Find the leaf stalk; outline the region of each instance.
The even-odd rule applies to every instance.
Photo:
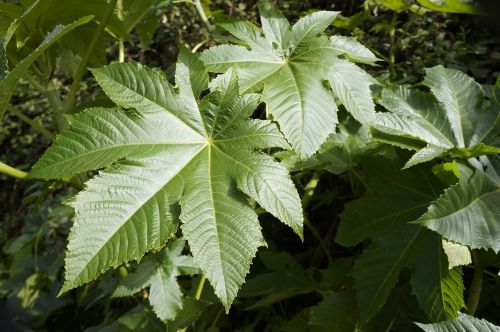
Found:
[[[472,261],[474,265],[474,269],[473,276],[470,287],[469,295],[467,301],[467,314],[473,316],[474,316],[477,310],[482,288],[484,272],[484,267],[480,264],[478,255],[476,250],[472,250]]]
[[[2,173],[15,178],[19,179],[23,179],[27,177],[28,175],[29,174],[25,172],[17,169],[2,162],[0,162],[0,173]]]

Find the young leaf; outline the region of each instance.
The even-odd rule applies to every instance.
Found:
[[[237,65],[241,92],[245,93],[263,89],[263,98],[272,117],[280,124],[280,128],[300,158],[306,158],[316,152],[328,136],[334,131],[337,120],[337,107],[330,91],[323,83],[329,81],[335,95],[360,123],[367,123],[375,112],[369,88],[373,81],[370,76],[357,66],[344,60],[338,59],[340,55],[346,54],[352,58],[367,61],[373,60],[366,49],[362,49],[351,40],[347,41],[341,38],[329,40],[321,34],[337,16],[337,12],[322,11],[310,14],[301,19],[291,27],[287,20],[274,8],[269,4],[263,4],[259,7],[261,15],[262,30],[248,22],[222,23],[221,26],[249,47],[225,45],[208,49],[201,56],[210,71],[223,72],[233,65]]]
[[[285,168],[257,149],[288,146],[276,125],[266,120],[248,119],[258,103],[258,97],[253,93],[239,98],[236,72],[231,70],[210,83],[212,91],[196,104],[195,99],[206,86],[206,73],[201,62],[192,54],[183,49],[177,66],[180,92],[176,92],[160,74],[135,63],[115,64],[93,70],[96,79],[107,95],[122,108],[132,108],[137,111],[118,112],[104,109],[90,109],[76,115],[68,129],[60,136],[33,168],[31,177],[46,178],[60,178],[84,171],[105,167],[104,171],[87,183],[87,188],[75,197],[73,204],[76,214],[70,236],[66,261],[66,277],[63,292],[94,279],[109,267],[115,267],[125,261],[141,258],[148,250],[162,247],[177,225],[176,203],[180,201],[183,234],[188,241],[195,260],[209,280],[227,310],[244,280],[257,247],[264,243],[256,214],[251,208],[241,191],[248,195],[302,237],[302,211],[299,196]]]
[[[496,326],[489,322],[483,319],[479,319],[465,314],[460,314],[456,319],[433,324],[414,323],[418,326],[425,332],[453,332],[457,331],[478,332],[500,332],[500,327]]]
[[[182,308],[182,293],[176,279],[181,273],[182,268],[187,268],[196,271],[196,267],[190,256],[182,256],[181,252],[185,245],[185,241],[181,239],[176,239],[169,244],[167,249],[162,250],[160,253],[146,257],[139,265],[136,271],[126,277],[116,289],[112,296],[116,297],[120,297],[133,295],[144,288],[149,287],[149,301],[155,313],[158,317],[162,321],[175,319],[176,315]]]
[[[85,16],[70,24],[57,26],[49,33],[45,37],[44,41],[29,55],[25,58],[0,81],[0,122],[2,119],[6,108],[20,78],[38,57],[43,53],[53,44],[66,34],[79,26],[89,22],[94,16]]]
[[[448,189],[430,206],[428,210],[419,220],[422,225],[441,234],[445,239],[475,248],[491,248],[497,253],[500,249],[500,225],[498,221],[500,214],[500,179],[497,174],[500,174],[500,161],[498,157],[491,157],[491,162],[487,171],[493,173],[491,177],[481,169],[467,170],[461,169],[459,182]]]
[[[473,79],[457,70],[437,66],[426,70],[426,76],[423,83],[429,87],[433,95],[425,92],[399,87],[392,89],[384,89],[379,103],[391,112],[389,113],[377,113],[372,125],[376,129],[388,134],[419,140],[427,144],[425,148],[417,148],[418,152],[410,160],[405,167],[409,167],[448,154],[464,157],[479,156],[477,155],[500,153],[500,146],[490,146],[483,143],[488,134],[494,130],[495,123],[499,116],[498,110],[489,103],[483,101],[484,94],[480,86]],[[388,141],[398,146],[398,141]]]
[[[355,245],[367,239],[373,239],[356,262],[353,273],[359,308],[363,321],[369,321],[385,303],[391,291],[396,284],[400,271],[404,268],[415,268],[413,279],[413,292],[419,295],[418,300],[421,307],[433,319],[453,318],[463,305],[462,292],[464,288],[459,275],[454,271],[449,271],[445,255],[441,245],[441,239],[417,225],[409,223],[419,217],[436,197],[441,190],[441,184],[431,176],[426,168],[416,168],[410,171],[400,171],[398,165],[387,161],[371,160],[364,170],[367,177],[368,191],[366,196],[348,204],[342,215],[342,219],[336,241],[345,246]],[[425,268],[418,264],[421,260],[425,258]],[[448,282],[450,278],[454,281],[451,288]],[[426,274],[432,274],[432,278],[428,278]]]

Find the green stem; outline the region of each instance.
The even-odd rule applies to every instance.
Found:
[[[114,11],[117,1],[118,0],[111,0],[109,4],[108,11],[100,23],[92,38],[76,72],[69,92],[64,104],[62,113],[70,113],[71,110],[75,102],[80,83],[82,79],[88,63],[94,51],[94,49],[106,26]]]
[[[23,179],[28,176],[28,173],[25,172],[17,169],[6,164],[2,162],[0,162],[0,173],[3,173],[12,177],[14,177],[18,179]]]
[[[310,202],[319,182],[320,176],[320,172],[314,172],[311,178],[304,188],[305,190],[302,199],[302,205],[304,210],[309,206]],[[328,248],[328,247],[319,233],[310,221],[307,215],[304,212],[304,225],[308,227],[312,233],[319,243],[320,246],[324,252],[330,264],[333,264],[333,259]]]
[[[472,252],[472,261],[474,265],[474,269],[473,276],[471,284],[469,291],[469,295],[467,301],[467,314],[474,316],[477,310],[482,288],[483,279],[484,271],[484,267],[480,264],[477,252],[474,249]]]
[[[121,63],[123,63],[125,59],[124,42],[123,38],[120,37],[118,40],[118,61]],[[117,5],[118,14],[117,12],[118,17],[122,22],[123,20],[123,0],[118,0],[116,7]]]
[[[214,29],[214,28],[209,21],[206,15],[201,2],[200,0],[194,0],[194,4],[199,15],[201,19],[206,26],[209,32],[213,31]]]
[[[314,172],[311,178],[304,188],[304,193],[302,199],[302,205],[304,209],[307,208],[310,202],[316,188],[319,182],[320,176],[319,172]]]
[[[391,20],[389,33],[390,39],[389,60],[389,66],[390,72],[394,79],[396,73],[395,72],[395,53],[396,47],[395,42],[396,44],[395,38],[397,23],[397,14],[398,13],[394,12]]]
[[[200,278],[194,298],[197,300],[200,300],[204,285],[206,280],[206,277],[203,273]],[[187,331],[187,327],[183,327],[185,328],[178,329],[177,332],[185,332]]]
[[[40,124],[36,121],[30,118],[21,112],[11,105],[8,105],[8,111],[19,118],[23,121],[42,134],[43,136],[52,141],[55,139],[55,135]]]
[[[195,294],[195,299],[198,300],[202,297],[201,296],[203,289],[206,278],[207,277],[203,274],[202,274]]]

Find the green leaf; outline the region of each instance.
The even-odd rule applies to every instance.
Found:
[[[464,287],[462,279],[462,273],[460,268],[449,269],[447,257],[441,246],[442,240],[437,234],[429,232],[423,232],[421,241],[427,245],[422,245],[416,250],[414,268],[412,282],[413,293],[416,297],[420,306],[433,321],[440,321],[456,317],[456,313],[465,306],[463,298],[463,293]],[[429,251],[429,247],[433,249]]]
[[[445,155],[453,155],[467,158],[484,154],[494,154],[500,152],[500,147],[483,143],[491,132],[495,131],[495,123],[500,115],[498,111],[491,103],[484,101],[484,93],[480,85],[471,78],[458,70],[437,66],[426,70],[426,76],[423,83],[430,88],[432,94],[421,91],[398,87],[394,89],[384,89],[379,103],[391,112],[389,113],[377,113],[373,124],[374,128],[387,134],[404,138],[420,140],[426,144],[425,148],[414,148],[418,151],[407,164],[408,167]],[[387,142],[397,145],[401,143],[396,139],[391,139]]]
[[[80,26],[90,21],[94,16],[85,16],[68,25],[58,25],[49,33],[45,37],[44,41],[29,55],[25,58],[0,81],[0,120],[2,120],[6,108],[20,78],[39,56],[44,53],[47,49],[67,33]]]
[[[432,233],[410,222],[418,218],[438,195],[441,190],[441,185],[426,168],[418,167],[411,170],[400,171],[398,165],[388,161],[370,160],[364,170],[369,190],[364,197],[349,203],[341,216],[342,220],[336,239],[338,243],[347,246],[352,246],[368,239],[372,241],[357,260],[353,272],[359,309],[363,321],[367,321],[376,314],[385,303],[399,276],[400,271],[404,268],[414,269],[413,292],[421,294],[418,300],[421,307],[433,318],[440,317],[453,318],[463,303],[462,295],[463,285],[457,281],[451,289],[445,288],[448,282],[446,278],[452,278],[456,281],[456,275],[449,276],[446,259],[439,239],[433,238]],[[422,269],[432,269],[433,279],[425,279],[425,275],[420,274]],[[415,261],[422,255],[427,258],[424,268]],[[425,293],[421,288],[424,283],[426,288]],[[433,306],[429,307],[430,302]]]
[[[368,127],[360,124],[350,117],[347,117],[338,124],[336,133],[331,135],[316,154],[305,160],[301,161],[293,151],[282,151],[275,154],[290,171],[299,171],[313,169],[323,169],[334,174],[340,174],[356,166],[362,157],[376,154],[383,151],[383,144],[370,138]]]
[[[476,14],[481,14],[482,12],[481,8],[473,2],[466,0],[442,0],[438,1],[426,0],[416,0],[422,6],[435,11],[451,13]]]
[[[418,220],[420,224],[440,234],[448,240],[474,248],[491,248],[497,253],[500,249],[500,223],[498,222],[500,214],[500,181],[497,176],[500,172],[500,162],[498,157],[491,157],[488,171],[490,175],[481,169],[475,169],[471,171],[460,171],[460,181],[448,189],[431,205],[426,213]]]
[[[339,57],[345,54],[358,60],[367,62],[374,61],[369,51],[353,40],[347,40],[340,38],[329,40],[322,33],[337,16],[337,12],[320,11],[308,15],[302,18],[291,27],[287,20],[268,3],[260,5],[262,30],[247,22],[224,23],[220,25],[248,47],[229,45],[216,46],[204,51],[201,57],[209,70],[222,73],[233,65],[237,66],[241,93],[253,92],[262,90],[263,100],[266,104],[268,115],[278,122],[281,130],[301,159],[311,156],[334,130],[337,122],[337,107],[331,91],[323,82],[329,81],[335,95],[354,116],[360,122],[367,123],[374,114],[374,107],[368,86],[375,81],[359,67]]]
[[[158,0],[124,0],[122,6],[123,8],[121,13],[117,15],[121,14],[123,23],[123,27],[126,32],[129,33],[140,23],[144,16],[148,13]]]
[[[341,332],[345,331],[347,332],[354,331],[357,323],[357,314],[355,296],[355,291],[341,291],[339,292],[335,292],[325,297],[314,309],[309,325],[322,327]]]
[[[120,297],[133,295],[144,288],[149,287],[149,301],[155,313],[161,321],[176,319],[177,313],[182,309],[182,293],[176,279],[182,272],[182,265],[187,266],[194,267],[194,263],[190,263],[193,257],[187,256],[182,256],[181,252],[185,245],[185,241],[181,239],[176,239],[169,244],[167,249],[163,250],[157,254],[146,257],[139,265],[136,271],[124,278],[113,293],[113,297]]]
[[[368,64],[373,64],[380,60],[366,47],[362,44],[354,37],[336,36],[332,36],[330,39],[334,49],[335,49],[341,54],[345,56],[349,59],[353,61]]]
[[[460,314],[456,319],[433,324],[414,323],[426,332],[453,332],[457,331],[478,332],[500,332],[500,327],[496,326],[489,322],[483,319],[479,319],[465,314]]]
[[[106,326],[100,326],[84,330],[87,332],[160,332],[165,330],[163,325],[148,308],[142,305],[138,305],[138,306],[130,310],[121,316],[116,321]]]
[[[37,178],[55,178],[68,177],[83,171],[104,168],[72,202],[76,214],[68,245],[65,280],[62,292],[91,281],[110,267],[115,267],[123,262],[140,258],[150,249],[160,249],[177,227],[178,214],[177,203],[181,205],[182,230],[197,264],[210,281],[217,295],[228,310],[249,269],[250,264],[258,247],[264,244],[257,216],[243,193],[247,194],[301,236],[303,220],[300,199],[289,174],[283,166],[258,150],[266,148],[286,147],[287,143],[275,125],[269,121],[249,119],[259,100],[254,93],[239,97],[236,71],[231,70],[211,82],[211,91],[196,103],[196,98],[206,86],[207,73],[203,69],[203,63],[183,48],[177,68],[179,91],[175,91],[161,74],[135,63],[114,64],[92,71],[106,94],[121,107],[135,110],[88,109],[75,116],[70,125],[34,166],[30,176]],[[158,284],[168,276],[157,275]]]
[[[0,37],[0,81],[1,81],[7,76],[9,72],[8,63],[5,50],[4,47],[3,41],[3,37]]]

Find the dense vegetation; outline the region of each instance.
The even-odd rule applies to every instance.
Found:
[[[99,0],[9,0],[0,4],[0,244],[0,308],[14,328],[48,331],[500,331],[500,106],[500,32],[487,14],[495,6],[460,0],[221,1]]]

